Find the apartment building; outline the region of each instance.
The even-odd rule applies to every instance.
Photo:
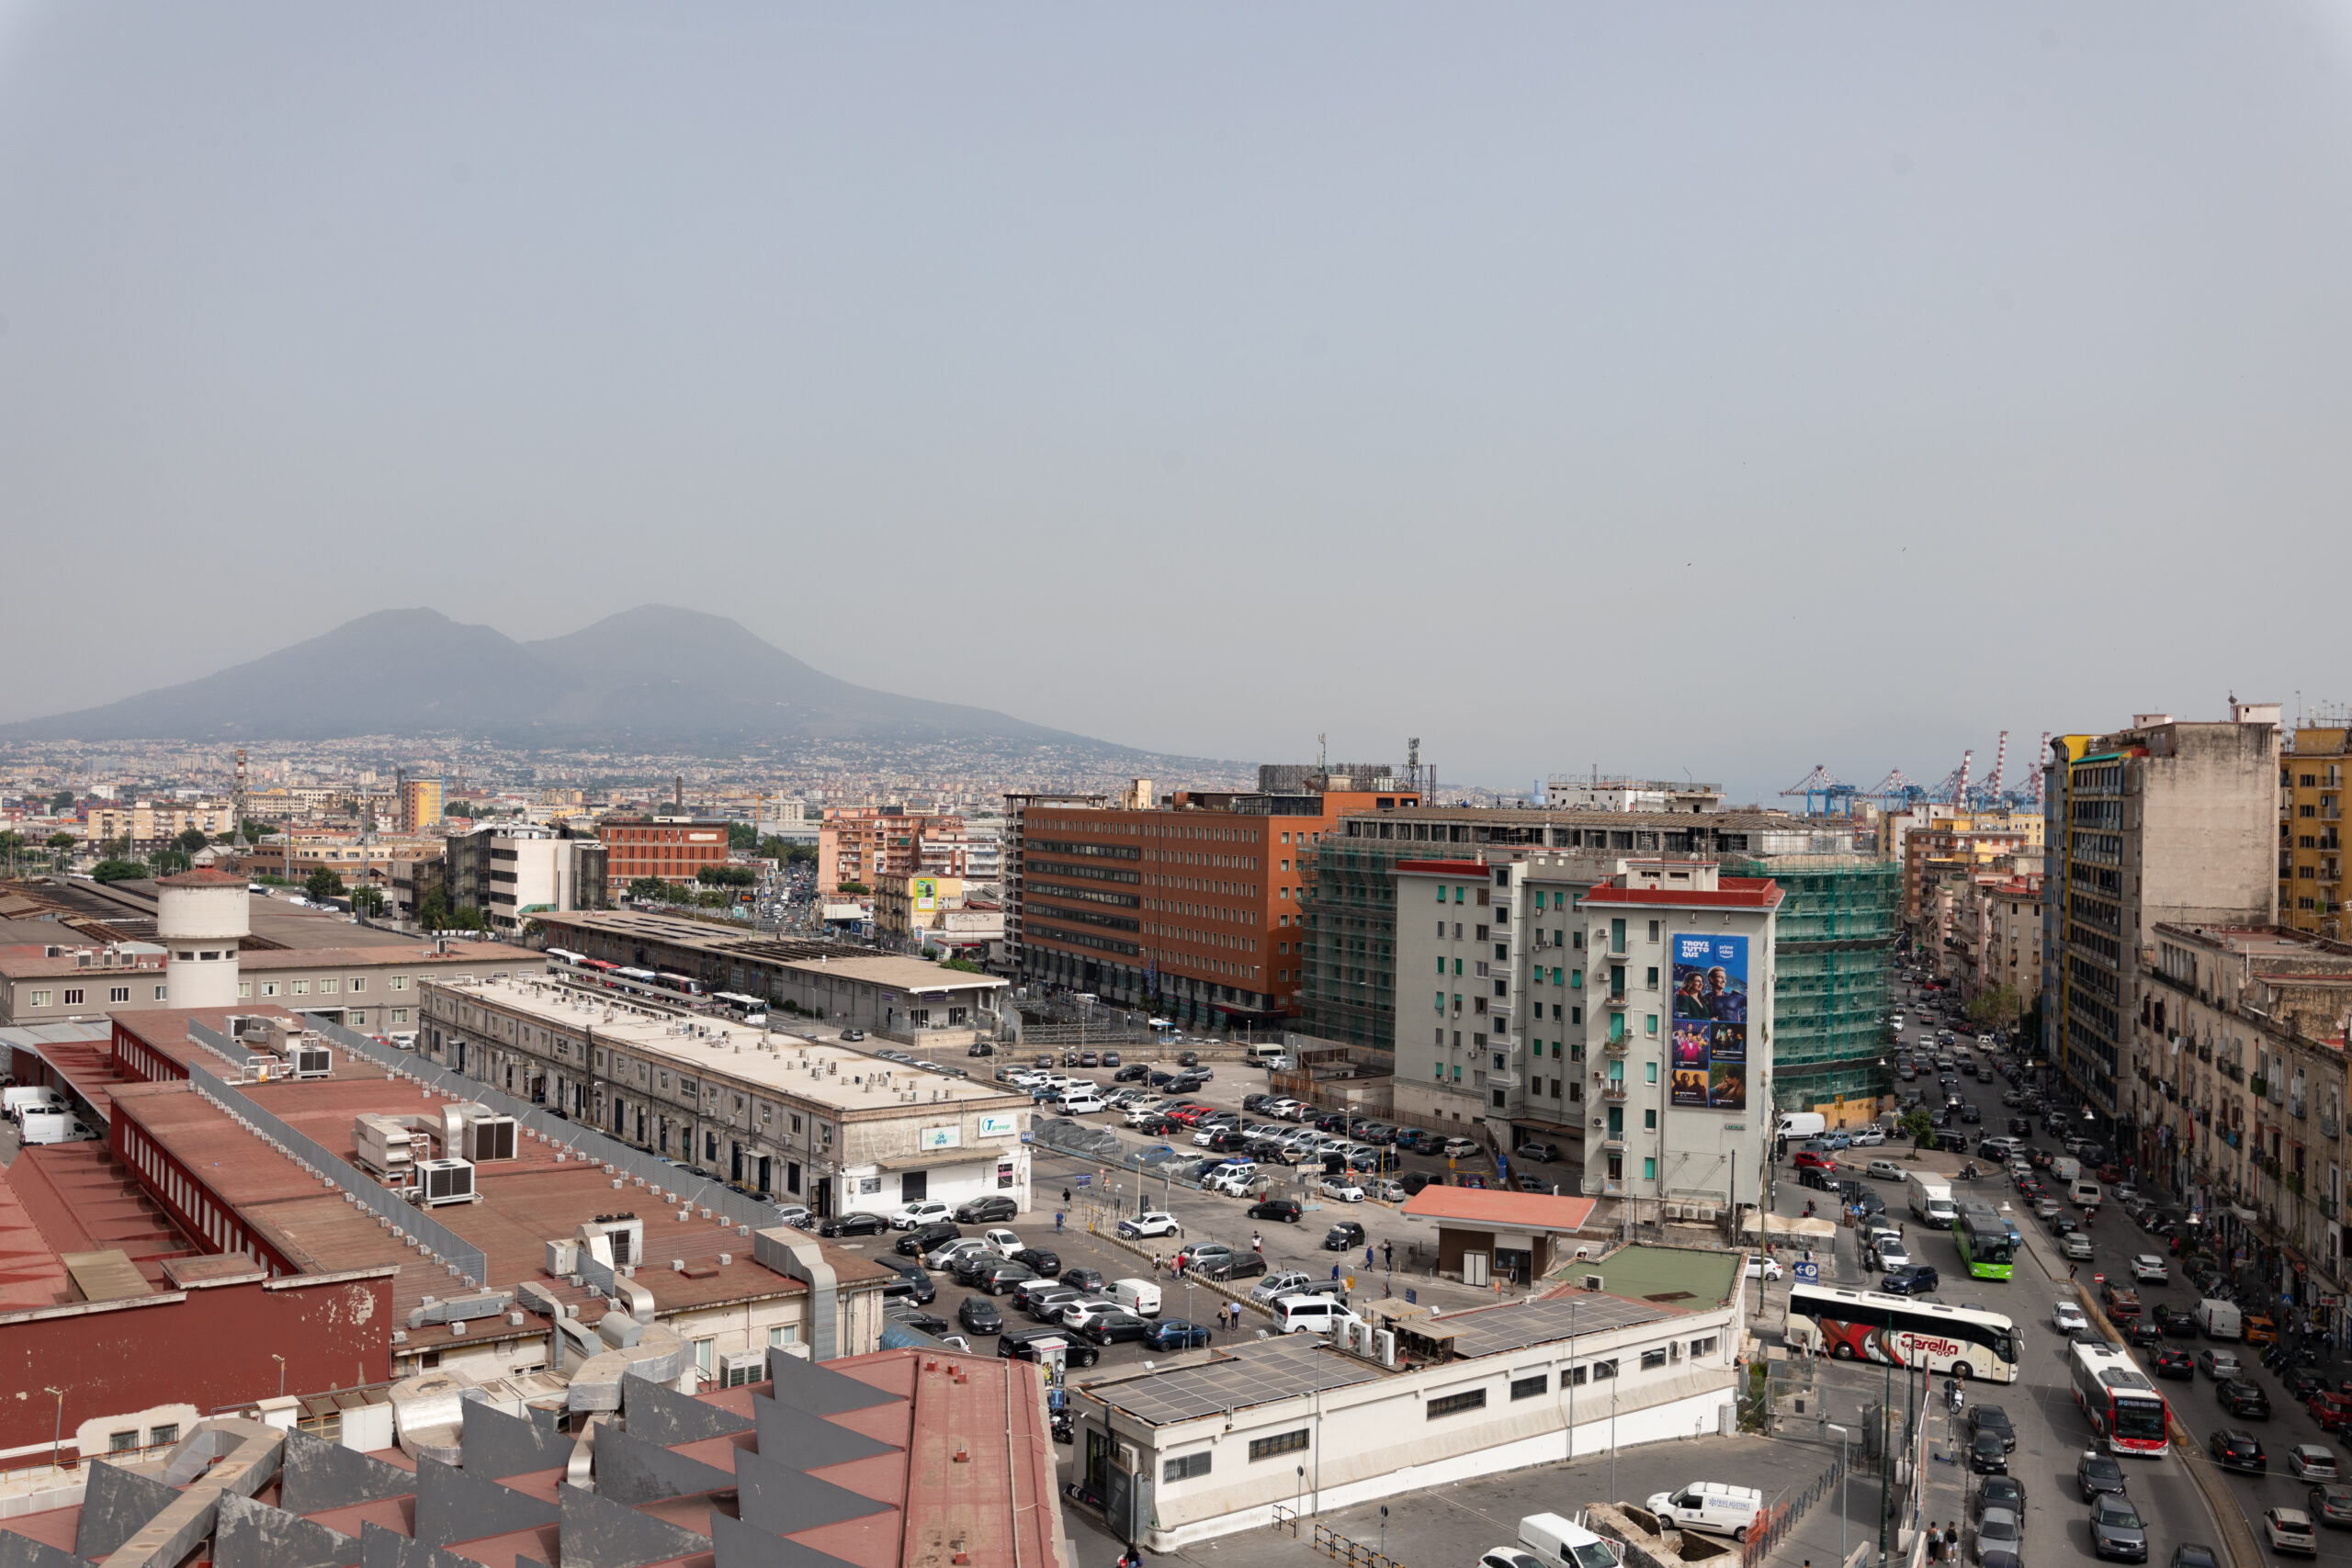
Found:
[[[2335,1303],[2347,1280],[2344,1231],[2347,1159],[2343,1137],[2352,1088],[2346,1077],[2346,1030],[2352,1014],[2352,946],[2278,926],[2211,926],[2158,922],[2152,929],[2123,1093],[2132,1152],[2144,1180],[2175,1195],[2227,1249],[2260,1241],[2280,1250],[2278,1288],[2324,1310],[2323,1331],[2335,1328]]]
[[[654,878],[678,885],[692,884],[704,867],[727,864],[729,855],[729,826],[724,821],[670,817],[606,817],[598,824],[598,837],[606,847],[606,885],[609,897],[616,900],[625,895],[629,883],[639,878]]]
[[[2344,917],[2343,829],[2346,776],[2352,764],[2352,727],[2340,723],[2299,726],[2292,733],[2290,747],[2281,759],[2278,918],[2281,926],[2329,938],[2352,935]]]
[[[1299,1000],[1307,1030],[1318,1036],[1380,1052],[1397,1049],[1396,1023],[1415,1001],[1409,960],[1399,960],[1394,869],[1397,861],[1430,857],[1508,862],[1541,851],[1581,856],[1589,881],[1605,881],[1626,856],[1712,859],[1729,875],[1772,878],[1783,892],[1778,914],[1774,1092],[1780,1109],[1838,1111],[1892,1093],[1892,1077],[1883,1063],[1899,868],[1856,849],[1853,823],[1754,810],[1681,814],[1427,807],[1343,820],[1315,847],[1305,897],[1309,948]]]
[[[1175,792],[1155,802],[1148,780],[1114,797],[1007,797],[1018,869],[1006,886],[1008,955],[1021,979],[1091,992],[1128,1004],[1154,1006],[1186,1022],[1272,1022],[1292,1014],[1306,953],[1301,893],[1312,846],[1348,814],[1386,812],[1419,804],[1418,791],[1397,787],[1398,771],[1261,769],[1261,783],[1283,786],[1250,792]]]
[[[403,778],[398,782],[396,789],[399,829],[402,833],[416,834],[427,832],[438,827],[443,818],[443,781],[438,778]]]
[[[941,835],[943,841],[961,842],[962,818],[900,805],[827,808],[818,833],[818,888],[824,892],[839,891],[845,884],[873,887],[879,877],[908,875],[931,868],[936,875],[949,873],[926,865],[924,844],[929,835]],[[956,855],[944,850],[936,858],[939,865],[953,863]]]
[[[1720,1206],[1754,1201],[1770,1123],[1776,924],[1782,891],[1769,878],[1724,875],[1717,863],[1692,859],[1597,861],[1591,854],[1529,850],[1510,859],[1404,860],[1395,865],[1399,986],[1394,1091],[1398,1119],[1425,1125],[1482,1123],[1500,1145],[1567,1137],[1582,1154],[1584,1194]]]
[[[544,953],[499,942],[446,941],[331,948],[275,948],[234,953],[236,998],[314,1014],[364,1033],[400,1034],[415,1031],[418,987],[429,976],[494,971],[536,975],[545,968]],[[150,943],[84,944],[0,946],[0,1025],[17,1026],[83,1021],[170,1008],[162,947]]]
[[[135,851],[164,845],[192,828],[214,838],[232,835],[236,826],[232,804],[226,801],[175,802],[141,799],[130,804],[93,804],[85,809],[81,836],[91,844],[125,840]]]
[[[705,1168],[755,1192],[808,1203],[820,1213],[890,1210],[927,1197],[952,1202],[1002,1192],[1030,1207],[1029,1151],[1021,1139],[1033,1106],[1027,1095],[750,1026],[629,1003],[565,985],[484,977],[435,982],[427,987],[421,1053],[533,1103],[550,1104],[633,1146]]]
[[[2048,848],[2043,905],[2045,1050],[2086,1102],[2109,1118],[2122,1110],[2121,1083],[2154,925],[2273,926],[2278,895],[2278,707],[2274,704],[2233,704],[2227,722],[2188,722],[2163,714],[2140,714],[2130,728],[2106,734],[2056,736],[2044,773]]]

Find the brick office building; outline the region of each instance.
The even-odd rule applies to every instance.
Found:
[[[724,821],[677,818],[607,818],[599,823],[599,837],[607,848],[606,884],[612,897],[623,897],[631,880],[652,876],[673,884],[691,884],[703,867],[727,864],[729,852],[729,827]]]
[[[1096,993],[1116,1002],[1154,1005],[1186,1021],[1274,1021],[1293,1014],[1305,948],[1300,899],[1307,849],[1344,816],[1419,806],[1421,796],[1399,770],[1267,768],[1256,792],[1178,792],[1155,799],[1148,780],[1117,796],[1008,796],[1010,844],[1006,884],[1008,957],[1019,978]]]

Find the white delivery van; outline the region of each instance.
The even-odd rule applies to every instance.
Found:
[[[1621,1560],[1612,1543],[1555,1513],[1523,1517],[1519,1525],[1519,1545],[1549,1568],[1620,1568]]]
[[[1277,1043],[1253,1043],[1245,1048],[1245,1062],[1250,1066],[1270,1068],[1286,1064],[1287,1053],[1282,1045]]]
[[[1098,1112],[1109,1108],[1098,1090],[1091,1085],[1073,1088],[1066,1091],[1058,1103],[1060,1111],[1067,1115]]]
[[[2103,1191],[2097,1182],[2086,1179],[2075,1181],[2070,1190],[2070,1197],[2076,1205],[2086,1208],[2098,1205],[2103,1200]]]
[[[2197,1325],[2207,1337],[2216,1340],[2236,1341],[2243,1337],[2243,1325],[2240,1309],[2236,1304],[2223,1300],[2209,1298],[2199,1301],[2193,1314]]]
[[[1693,1483],[1675,1492],[1659,1493],[1649,1498],[1645,1506],[1663,1522],[1731,1535],[1735,1540],[1743,1540],[1763,1507],[1763,1496],[1758,1489],[1717,1483]]]
[[[1940,1227],[1949,1227],[1957,1217],[1949,1183],[1943,1177],[1928,1173],[1914,1171],[1905,1176],[1910,1210],[1916,1218]]]
[[[14,1086],[0,1090],[0,1111],[12,1121],[18,1121],[28,1111],[58,1112],[68,1109],[58,1090],[47,1086]]]
[[[1272,1303],[1277,1333],[1336,1333],[1342,1322],[1361,1321],[1351,1309],[1328,1295],[1298,1295],[1280,1298]]]
[[[20,1142],[28,1146],[95,1140],[99,1136],[69,1112],[33,1111],[22,1115],[20,1126]]]
[[[1113,1282],[1106,1294],[1125,1310],[1138,1317],[1158,1318],[1161,1310],[1161,1293],[1159,1286],[1148,1280],[1136,1278],[1126,1278]]]
[[[1777,1136],[1786,1139],[1814,1137],[1826,1130],[1826,1115],[1816,1112],[1783,1114],[1778,1122]]]
[[[2052,1179],[2060,1183],[2071,1183],[2078,1179],[2081,1174],[2081,1166],[2079,1160],[2071,1156],[2061,1156],[2053,1159],[2049,1168]]]

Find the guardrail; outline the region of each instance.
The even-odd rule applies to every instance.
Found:
[[[396,1239],[413,1243],[428,1258],[445,1263],[471,1288],[487,1284],[487,1260],[482,1251],[388,1188],[374,1180],[254,1101],[243,1090],[192,1062],[187,1070],[197,1089],[326,1183],[340,1189],[357,1203],[371,1210],[389,1224]],[[192,1021],[189,1033],[201,1044],[219,1051],[226,1038]]]
[[[1351,1568],[1402,1568],[1400,1563],[1380,1551],[1340,1535],[1326,1525],[1317,1522],[1313,1528],[1312,1545],[1333,1559],[1350,1564]]]
[[[1843,1458],[1834,1461],[1794,1499],[1769,1506],[1764,1518],[1749,1529],[1746,1540],[1741,1545],[1742,1568],[1753,1568],[1768,1556],[1772,1548],[1787,1537],[1812,1506],[1843,1481],[1847,1470]]]
[[[682,1167],[637,1149],[589,1125],[553,1115],[545,1109],[415,1054],[387,1045],[334,1023],[316,1023],[317,1032],[347,1053],[366,1058],[461,1100],[478,1102],[570,1151],[575,1156],[610,1167],[614,1172],[644,1181],[648,1187],[676,1194],[677,1204],[707,1210],[711,1217],[725,1215],[729,1224],[764,1229],[780,1224],[775,1208],[758,1199],[739,1193],[718,1181],[694,1177]]]

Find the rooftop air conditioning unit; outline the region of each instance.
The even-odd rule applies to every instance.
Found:
[[[719,1386],[730,1388],[766,1381],[766,1349],[727,1352],[719,1358]]]
[[[298,1078],[323,1078],[331,1077],[333,1072],[333,1055],[324,1044],[306,1041],[292,1051],[293,1075]]]
[[[427,1207],[455,1202],[478,1201],[474,1182],[474,1168],[471,1162],[462,1159],[447,1158],[418,1161],[415,1166],[418,1180],[415,1201]]]

